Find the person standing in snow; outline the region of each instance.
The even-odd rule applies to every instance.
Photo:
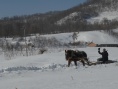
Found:
[[[104,62],[108,61],[108,53],[104,47],[103,52],[100,52],[100,48],[98,48],[98,52],[101,56],[102,54],[102,58],[100,58],[96,61],[102,61],[102,63],[106,63]]]

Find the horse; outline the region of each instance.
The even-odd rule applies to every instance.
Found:
[[[68,62],[68,68],[73,60],[76,67],[77,65],[77,61],[80,61],[83,65],[84,67],[85,65],[85,63],[86,61],[89,66],[89,63],[86,52],[82,51],[75,50],[77,51],[71,50],[65,50],[65,58]]]

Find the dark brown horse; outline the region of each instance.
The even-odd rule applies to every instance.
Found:
[[[81,51],[75,50],[77,51],[71,50],[65,50],[65,57],[68,62],[68,68],[73,60],[74,63],[76,67],[77,65],[77,61],[80,61],[83,65],[84,67],[85,65],[85,61],[89,66],[89,62],[87,58],[87,54],[83,51]]]

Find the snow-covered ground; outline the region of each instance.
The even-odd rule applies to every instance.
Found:
[[[106,64],[95,65],[91,66],[87,66],[87,64],[84,68],[81,63],[78,62],[78,66],[76,69],[72,62],[71,67],[67,67],[67,62],[65,59],[65,55],[64,50],[68,48],[64,48],[62,49],[56,49],[51,52],[47,52],[43,54],[25,57],[17,57],[13,59],[7,60],[5,59],[4,54],[0,52],[0,88],[3,89],[117,89],[118,87],[118,63]],[[78,40],[82,39],[88,41],[103,42],[114,42],[113,38],[102,32],[93,31],[91,32],[82,32],[78,34]],[[96,59],[102,56],[98,54],[98,48],[96,47],[88,47],[84,48],[71,48],[77,50],[82,50],[86,52],[90,61],[96,61]],[[61,33],[63,34],[51,35],[44,36],[47,37],[53,37],[53,36],[64,42],[68,41],[66,42],[72,41],[71,37],[72,33]],[[118,48],[116,47],[109,47],[105,48],[108,50],[110,60],[114,60],[118,61],[118,57],[117,52],[118,54]],[[104,48],[101,48],[101,52],[102,50]],[[72,49],[70,48],[69,48],[67,49]]]
[[[117,78],[118,70],[118,63],[110,64],[104,64],[93,66],[89,66],[83,67],[81,63],[77,63],[79,64],[77,68],[77,70],[73,64],[70,68],[66,67],[67,63],[67,62],[65,59],[64,50],[61,51],[56,53],[48,53],[41,55],[26,57],[20,57],[15,59],[9,60],[4,60],[3,62],[4,56],[1,55],[1,58],[2,62],[0,62],[0,85],[1,89],[16,89],[14,88],[21,89],[56,89],[79,89],[77,88],[84,89],[117,89],[118,85],[118,76]],[[97,48],[93,48],[75,48],[77,49],[86,51],[90,60],[92,61],[96,61],[97,58],[101,57],[97,52]],[[117,56],[118,50],[118,48],[105,48],[108,50],[109,54],[109,59],[114,60],[118,60],[118,54]]]
[[[93,42],[97,44],[117,44],[118,42],[118,40],[115,38],[111,36],[103,31],[90,31],[86,32],[80,32],[78,33],[76,41],[92,42]],[[44,35],[45,37],[50,38],[54,37],[59,41],[64,43],[68,43],[73,42],[73,41],[72,37],[73,33],[62,33],[60,34],[56,34]],[[116,32],[117,30],[118,32],[118,29],[113,30]]]

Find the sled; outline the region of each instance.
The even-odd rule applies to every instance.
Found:
[[[92,62],[89,63],[89,66],[93,65],[102,64],[108,64],[118,62],[113,60],[109,60],[104,63],[102,61]]]

